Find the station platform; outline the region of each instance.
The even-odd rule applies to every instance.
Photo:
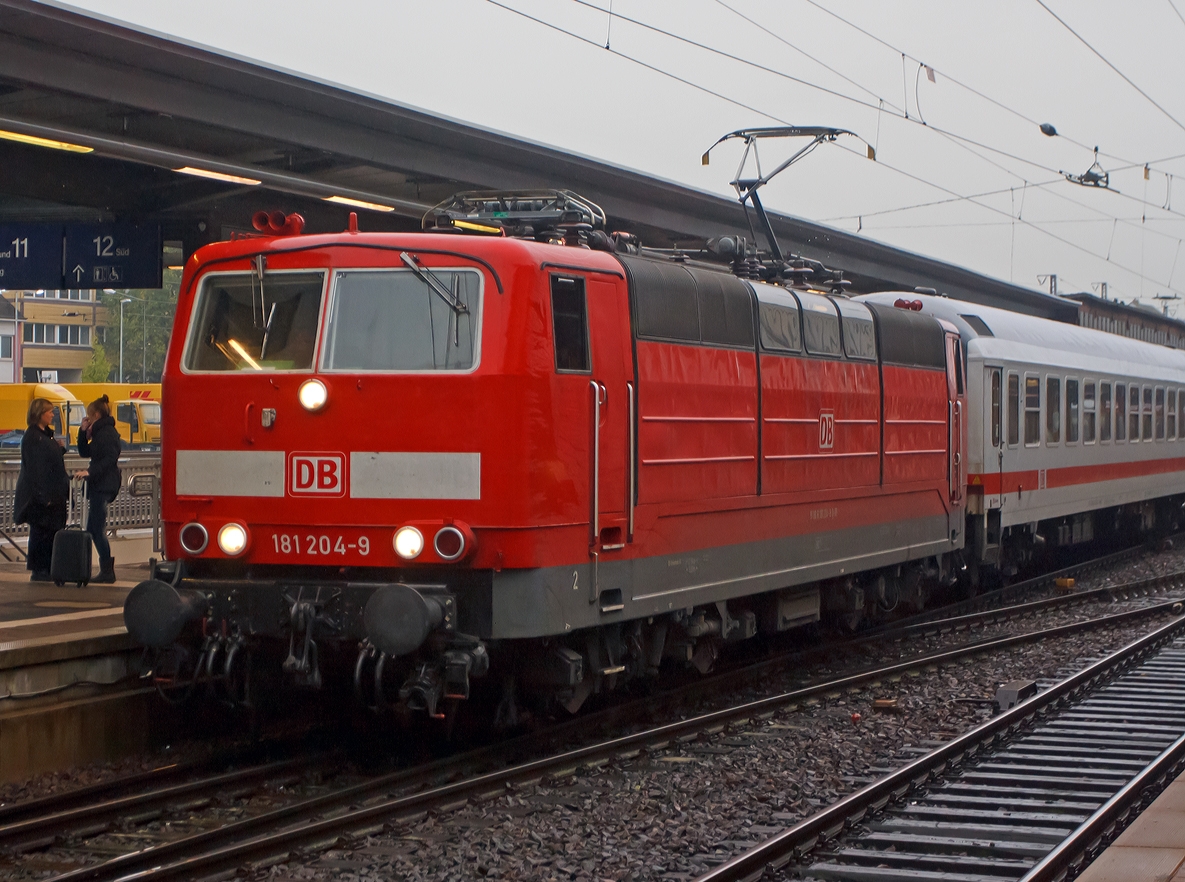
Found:
[[[0,780],[16,780],[38,773],[112,759],[146,747],[153,740],[152,707],[153,690],[137,681],[142,655],[127,635],[122,618],[123,601],[130,590],[148,576],[151,537],[134,535],[111,541],[118,582],[110,585],[66,586],[31,582],[24,562],[0,561]]]
[[[1077,878],[1077,882],[1185,882],[1185,773],[1167,787],[1157,799],[1091,864]]]

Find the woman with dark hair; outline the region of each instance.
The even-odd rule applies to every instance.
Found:
[[[17,483],[14,504],[14,519],[16,523],[28,523],[30,530],[27,552],[27,568],[32,571],[31,581],[49,583],[54,535],[66,525],[69,493],[69,479],[64,466],[64,445],[54,439],[53,421],[54,411],[52,403],[45,398],[35,398],[30,405],[27,416],[27,429],[21,442],[21,468]]]
[[[110,411],[108,395],[104,395],[87,406],[87,416],[81,421],[78,436],[78,452],[81,457],[90,459],[89,469],[76,473],[87,480],[89,508],[86,529],[90,533],[99,557],[100,571],[92,583],[112,583],[116,581],[114,562],[106,535],[107,508],[119,493],[121,486],[121,474],[118,464],[121,448],[120,438]]]

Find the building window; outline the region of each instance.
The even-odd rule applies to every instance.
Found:
[[[13,335],[0,335],[0,359],[11,359],[13,356],[13,351],[14,339]]]
[[[40,323],[26,323],[23,332],[23,339],[25,343],[83,346],[91,346],[91,327],[83,325],[56,325]]]

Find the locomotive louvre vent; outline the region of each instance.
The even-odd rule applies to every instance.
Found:
[[[753,295],[748,285],[730,274],[645,258],[618,255],[629,276],[638,336],[647,338],[750,348],[754,345]]]
[[[867,303],[876,320],[878,345],[883,363],[944,369],[946,365],[944,333],[941,326],[933,317],[908,310],[893,308],[874,303]]]

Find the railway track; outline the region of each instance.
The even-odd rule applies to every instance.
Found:
[[[910,763],[700,876],[697,882],[741,882],[776,872],[782,878],[876,882],[906,879],[941,879],[957,882],[988,879],[1051,882],[1091,858],[1139,805],[1185,766],[1185,618],[1179,618]]]
[[[510,765],[511,748],[520,754],[543,750],[544,739],[554,739],[555,732],[518,739],[511,747],[497,745],[469,754],[386,775],[177,838],[136,849],[53,877],[59,882],[120,879],[132,875],[141,880],[193,878],[236,869],[258,867],[313,853],[382,829],[393,821],[456,808],[504,794],[508,789],[568,776],[581,767],[593,767],[664,749],[670,745],[707,738],[763,722],[779,710],[910,671],[1048,638],[1135,620],[1179,608],[1181,601],[1171,601],[1096,619],[987,640],[818,683],[778,695]]]

